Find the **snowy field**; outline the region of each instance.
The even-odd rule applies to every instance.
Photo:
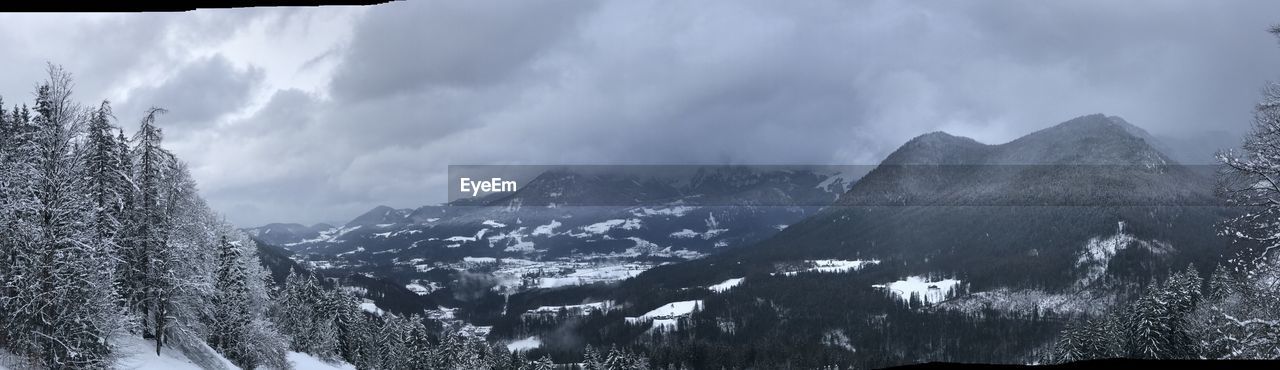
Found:
[[[538,348],[541,346],[541,340],[536,336],[531,336],[529,337],[513,341],[506,344],[507,349],[512,352],[523,352]]]
[[[788,271],[784,273],[787,276],[794,276],[800,273],[814,272],[821,273],[841,273],[857,271],[869,265],[879,264],[880,260],[848,260],[823,259],[819,260],[806,260],[805,263],[812,266],[798,271]]]
[[[196,358],[203,358],[203,362],[195,360],[170,345],[162,348],[160,355],[156,355],[154,342],[140,338],[130,336],[117,339],[121,347],[122,357],[116,364],[115,368],[124,369],[153,370],[191,370],[214,369],[240,369],[207,346],[203,346],[203,352]],[[341,362],[332,363],[323,361],[306,354],[295,352],[289,352],[286,359],[293,364],[295,370],[355,370],[352,365]]]
[[[551,288],[599,283],[611,283],[631,278],[655,266],[655,264],[638,262],[560,260],[546,261],[536,261],[524,259],[477,257],[466,257],[463,264],[449,267],[465,271],[480,264],[496,264],[496,268],[491,274],[500,282],[494,290],[516,291],[534,288]]]
[[[731,289],[739,285],[743,282],[744,278],[731,278],[733,279],[728,279],[720,283],[706,287],[710,290],[717,293],[722,293]]]
[[[614,308],[614,301],[604,301],[574,305],[552,306],[541,306],[535,309],[527,311],[528,314],[555,314],[563,311],[564,312],[575,314],[584,314],[593,311],[608,312]]]
[[[691,300],[668,303],[652,310],[639,317],[627,317],[625,322],[634,324],[652,320],[652,329],[673,329],[677,328],[679,319],[691,315],[693,311],[700,309],[703,305],[703,300]]]
[[[885,284],[880,284],[872,285],[873,287],[884,289],[897,298],[903,301],[907,301],[914,295],[919,297],[924,303],[929,304],[940,302],[946,299],[947,294],[955,288],[962,281],[954,279],[946,279],[935,281],[931,281],[924,277],[916,276],[912,276],[902,280],[896,281]]]

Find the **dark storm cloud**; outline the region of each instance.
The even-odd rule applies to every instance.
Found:
[[[342,222],[378,204],[412,207],[444,200],[444,175],[449,164],[665,163],[874,164],[911,137],[938,129],[996,144],[1077,116],[1099,112],[1120,116],[1158,136],[1205,138],[1204,131],[1225,131],[1227,139],[1247,129],[1253,104],[1264,81],[1280,77],[1280,48],[1266,29],[1280,21],[1280,3],[1259,1],[1125,1],[1020,2],[1012,1],[746,1],[464,2],[414,1],[359,8],[257,12],[140,16],[136,25],[111,19],[76,27],[98,33],[116,23],[137,28],[121,32],[111,44],[133,42],[171,44],[159,52],[127,47],[111,49],[82,38],[87,55],[101,55],[101,68],[89,57],[79,66],[100,75],[100,69],[183,61],[160,77],[134,73],[87,83],[104,86],[126,85],[175,107],[169,130],[191,130],[175,147],[190,163],[211,203],[243,226],[275,221]],[[256,57],[298,45],[306,46],[289,64]],[[223,57],[191,58],[173,39],[196,51],[221,45]],[[257,28],[235,21],[240,14],[267,21]],[[283,42],[272,37],[292,32],[301,35]],[[201,27],[175,26],[195,18]],[[216,30],[210,37],[191,30]]]
[[[221,55],[214,55],[191,62],[173,75],[157,85],[139,87],[131,92],[125,105],[130,117],[143,115],[149,107],[159,107],[167,109],[170,113],[165,116],[165,121],[177,126],[204,125],[215,124],[218,117],[236,111],[248,103],[253,91],[263,79],[263,71],[257,67],[237,68]],[[188,133],[193,131],[187,130],[170,130],[171,132]]]
[[[348,58],[343,61],[333,78],[332,87],[335,95],[352,100],[370,99],[403,92],[440,86],[466,86],[481,85],[502,81],[545,50],[565,32],[573,28],[577,18],[591,8],[594,3],[583,1],[519,2],[474,1],[460,2],[417,1],[373,8],[356,30]]]

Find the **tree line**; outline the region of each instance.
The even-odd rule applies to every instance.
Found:
[[[34,104],[8,107],[0,100],[0,357],[31,368],[84,369],[113,367],[122,355],[122,340],[131,336],[152,340],[157,356],[165,347],[178,349],[202,367],[223,368],[214,351],[241,368],[289,368],[288,351],[307,353],[326,360],[343,360],[362,369],[548,369],[554,366],[547,358],[531,360],[474,336],[429,331],[422,317],[366,313],[355,296],[327,286],[313,273],[292,273],[279,288],[257,255],[257,244],[211,209],[202,198],[186,164],[162,145],[165,136],[156,121],[166,110],[150,108],[130,136],[117,122],[108,101],[87,107],[72,100],[72,75],[57,66],[49,65],[47,78],[36,87]],[[644,359],[621,350],[609,358],[612,370]]]

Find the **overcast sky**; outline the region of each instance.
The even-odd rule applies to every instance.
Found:
[[[874,164],[903,142],[923,132],[940,130],[996,144],[1080,115],[1099,112],[1119,116],[1158,135],[1193,136],[1214,129],[1237,135],[1248,129],[1251,107],[1265,81],[1280,78],[1280,46],[1265,30],[1280,19],[1278,1],[641,1],[418,1],[375,6],[286,9],[212,10],[172,14],[0,15],[0,94],[7,104],[29,102],[47,61],[61,64],[75,75],[81,102],[112,101],[121,124],[133,131],[145,108],[158,105],[172,112],[160,118],[168,146],[188,162],[208,201],[241,227],[273,222],[344,222],[380,203],[403,209],[442,201],[448,164]]]

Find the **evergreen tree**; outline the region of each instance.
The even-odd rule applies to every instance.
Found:
[[[605,359],[596,348],[590,345],[587,345],[584,351],[584,357],[582,366],[583,370],[605,370],[604,363]]]
[[[219,263],[217,274],[215,299],[213,301],[213,324],[210,331],[210,345],[234,363],[243,368],[251,368],[255,365],[249,355],[249,349],[245,347],[252,317],[249,308],[250,291],[247,285],[249,281],[239,247],[228,241],[225,235],[219,241],[220,248]]]
[[[102,259],[111,254],[93,236],[90,226],[93,216],[92,202],[83,191],[87,174],[83,162],[84,150],[77,145],[79,136],[84,127],[85,113],[70,100],[71,89],[70,75],[57,67],[49,66],[49,79],[38,88],[36,116],[30,126],[20,130],[31,139],[23,143],[18,160],[30,161],[31,167],[12,168],[30,179],[16,183],[18,188],[9,195],[18,197],[8,206],[15,206],[16,236],[26,238],[27,242],[18,243],[12,266],[14,277],[7,283],[12,290],[4,306],[13,310],[11,348],[30,354],[45,367],[103,367],[111,361],[110,337],[118,328],[119,318],[111,294],[111,269],[102,267]]]

